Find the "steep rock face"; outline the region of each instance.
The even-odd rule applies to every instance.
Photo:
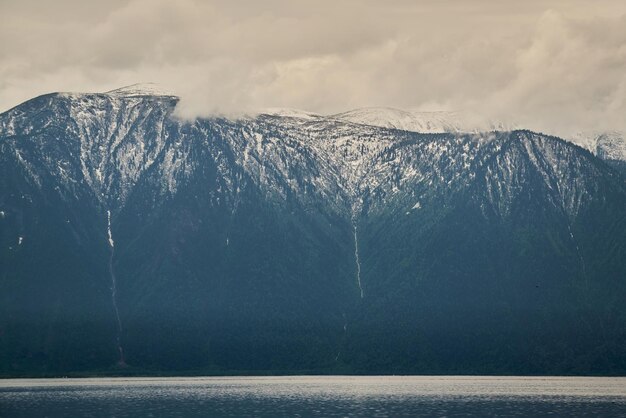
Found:
[[[53,373],[128,365],[139,369],[215,371],[234,370],[299,370],[359,372],[602,373],[626,371],[624,347],[626,254],[626,190],[623,175],[590,153],[561,140],[527,131],[426,134],[356,123],[343,117],[279,111],[233,120],[218,118],[183,121],[172,116],[178,98],[133,87],[102,94],[55,94],[38,97],[0,115],[0,354],[4,373]]]

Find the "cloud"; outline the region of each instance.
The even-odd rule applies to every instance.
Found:
[[[517,52],[514,64],[514,75],[504,87],[494,92],[488,100],[490,106],[512,114],[519,120],[548,130],[569,131],[573,133],[578,129],[626,128],[626,21],[626,17],[577,20],[569,20],[553,10],[542,15],[528,45]]]
[[[303,2],[280,0],[248,2],[181,0],[113,0],[95,3],[72,0],[53,2],[1,0],[0,13],[0,109],[4,110],[35,95],[51,91],[105,91],[124,85],[146,81],[155,82],[181,96],[180,114],[187,117],[217,113],[247,112],[266,107],[294,107],[328,114],[357,107],[374,106],[428,109],[439,108],[472,110],[488,117],[519,121],[532,128],[544,130],[625,129],[626,89],[626,5],[619,1],[608,0],[595,2],[592,16],[587,2],[580,0],[504,2],[447,0],[393,1],[356,0]]]

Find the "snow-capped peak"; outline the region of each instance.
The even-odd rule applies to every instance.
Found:
[[[109,91],[105,92],[105,94],[115,96],[127,97],[140,96],[170,96],[175,97],[176,95],[163,89],[162,87],[154,83],[138,83],[134,84]]]

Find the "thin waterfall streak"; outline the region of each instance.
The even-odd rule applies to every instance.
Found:
[[[112,237],[111,224],[111,215],[110,210],[107,210],[107,217],[108,225],[107,229],[108,235],[108,241],[111,248],[114,248],[114,241]]]
[[[577,254],[581,264],[583,276],[585,280],[585,287],[587,291],[589,287],[585,261],[581,251],[579,247],[578,242],[575,237],[573,233],[569,224],[568,223],[567,227],[572,241],[576,249]]]
[[[344,343],[345,343],[348,325],[347,318],[345,314],[346,313],[342,314],[344,320],[343,329],[343,333],[339,346],[337,353],[334,360],[336,362],[339,360],[342,350]]]
[[[113,263],[115,247],[111,229],[111,217],[110,210],[107,210],[107,220],[108,224],[107,228],[108,236],[108,240],[110,248],[109,263],[109,271],[111,282],[111,297],[117,324],[116,342],[119,355],[119,359],[118,363],[125,366],[125,362],[123,348],[121,342],[122,324],[117,303],[117,286]]]
[[[358,242],[358,231],[357,226],[355,223],[353,227],[354,233],[355,259],[357,270],[357,282],[360,292],[360,296],[362,300],[364,297],[364,292],[362,287],[361,278],[361,266],[359,257]]]

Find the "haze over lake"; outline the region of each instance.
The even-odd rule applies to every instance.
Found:
[[[242,416],[444,416],[449,417],[472,416],[585,416],[626,417],[626,378],[564,377],[436,377],[420,376],[350,377],[338,376],[326,377],[313,376],[309,377],[224,377],[202,378],[107,378],[73,379],[11,379],[0,381],[0,417],[41,417],[80,416],[101,417],[216,416],[237,417]]]

